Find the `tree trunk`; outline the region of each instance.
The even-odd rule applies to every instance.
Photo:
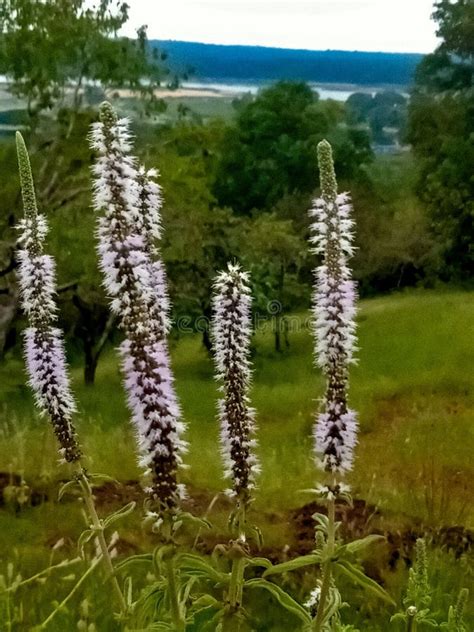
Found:
[[[95,376],[98,363],[98,355],[92,354],[86,354],[85,358],[84,375],[84,383],[89,386],[93,385],[95,380]]]

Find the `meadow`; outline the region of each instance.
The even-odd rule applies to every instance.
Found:
[[[472,380],[474,293],[450,290],[402,292],[362,301],[358,318],[359,340],[358,364],[352,371],[351,404],[359,412],[361,429],[355,467],[350,477],[354,497],[363,510],[348,527],[364,533],[375,531],[387,535],[391,544],[402,533],[409,539],[398,544],[409,559],[413,536],[427,532],[432,535],[434,568],[440,582],[438,604],[447,607],[446,585],[451,591],[472,581],[472,567],[459,551],[459,542],[445,542],[461,531],[472,538],[474,519],[471,497],[474,468],[472,463],[474,392]],[[318,476],[313,464],[311,433],[317,399],[323,395],[323,380],[312,364],[312,342],[309,314],[302,312],[289,317],[289,346],[281,353],[274,352],[271,320],[258,324],[253,343],[254,380],[251,399],[257,410],[259,454],[263,466],[251,519],[263,529],[265,554],[276,560],[290,558],[309,547],[305,534],[303,506],[309,501],[302,490],[313,486]],[[25,378],[22,358],[12,353],[1,365],[1,407],[0,468],[3,484],[14,481],[18,474],[28,486],[24,499],[5,495],[0,512],[3,566],[0,570],[6,577],[9,562],[25,578],[41,569],[51,556],[75,555],[75,542],[83,527],[83,518],[70,497],[57,502],[58,482],[69,477],[66,469],[57,465],[57,449],[48,422],[37,417]],[[198,546],[205,552],[226,539],[226,521],[230,506],[224,495],[215,406],[217,394],[212,363],[197,334],[182,334],[172,339],[172,358],[190,446],[184,478],[189,490],[188,506],[198,515],[206,514],[215,527],[212,537],[202,532]],[[132,499],[141,500],[132,431],[128,420],[115,351],[110,348],[99,365],[95,386],[83,386],[80,363],[73,360],[73,381],[79,404],[77,424],[90,470],[115,477],[121,485],[107,484],[97,490],[99,505],[104,511]],[[382,547],[371,571],[399,600],[408,566],[402,561],[387,566],[388,552]],[[371,621],[371,630],[388,630],[386,609],[356,594],[350,605],[359,604],[350,619],[353,624]],[[119,555],[149,548],[150,538],[140,527],[140,504],[121,532]],[[19,589],[14,598],[43,612],[48,612],[48,599],[33,596],[41,587]],[[79,592],[76,607],[59,615],[49,630],[65,629],[65,616],[76,616],[83,596]],[[303,578],[294,588],[303,596],[311,581]],[[114,630],[113,624],[102,621],[100,630]],[[51,548],[64,537],[64,545],[55,553]],[[62,579],[57,592],[68,591]],[[258,629],[286,629],[273,626]]]

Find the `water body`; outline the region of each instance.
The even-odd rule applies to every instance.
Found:
[[[248,93],[255,94],[262,88],[269,84],[235,83],[205,82],[191,82],[182,82],[182,87],[192,90],[204,90],[224,96],[239,96]],[[318,93],[321,99],[331,99],[343,102],[352,94],[356,92],[362,92],[373,95],[378,91],[384,89],[364,86],[340,86],[336,84],[316,84],[310,83],[312,89]]]

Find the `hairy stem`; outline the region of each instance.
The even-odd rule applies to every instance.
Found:
[[[122,614],[127,613],[127,606],[126,601],[117,579],[114,573],[114,568],[104,533],[104,527],[97,513],[89,481],[83,469],[81,467],[77,473],[79,484],[83,492],[85,504],[94,530],[97,536],[107,574],[111,580],[120,608]]]
[[[229,590],[229,602],[232,610],[235,611],[241,606],[242,602],[243,587],[245,564],[245,557],[238,557],[233,560]]]
[[[178,632],[184,632],[185,628],[185,623],[179,599],[178,588],[176,577],[176,571],[173,557],[166,560],[165,565],[168,587],[171,614],[175,631]]]
[[[328,530],[326,555],[327,557],[323,567],[323,577],[319,603],[316,616],[312,625],[313,632],[321,632],[324,622],[325,607],[329,591],[331,579],[331,572],[332,558],[335,546],[335,499],[333,495],[328,501]]]

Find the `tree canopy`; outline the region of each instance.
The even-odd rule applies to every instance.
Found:
[[[12,93],[26,100],[28,112],[33,116],[58,104],[79,105],[86,83],[99,82],[103,88],[110,86],[124,86],[153,95],[153,89],[162,76],[162,71],[157,59],[158,53],[153,57],[149,54],[145,26],[138,30],[136,40],[116,35],[128,18],[128,5],[124,2],[102,1],[92,6],[84,0],[0,0],[0,71],[10,81]]]
[[[362,132],[355,133],[344,125],[345,109],[335,102],[320,102],[317,94],[304,82],[281,81],[261,91],[255,99],[243,101],[238,109],[235,124],[229,128],[224,139],[225,150],[217,169],[214,187],[215,196],[221,205],[232,207],[238,213],[248,214],[252,209],[269,210],[284,194],[312,191],[317,175],[316,145],[322,138],[327,137],[335,146],[336,167],[342,179],[353,177],[361,164],[371,159],[370,145],[367,135]]]
[[[474,179],[473,174],[474,152],[474,4],[469,0],[458,0],[454,3],[447,0],[440,0],[435,5],[433,17],[438,23],[438,36],[442,38],[442,42],[433,54],[426,56],[418,68],[410,109],[408,136],[422,165],[421,176],[418,183],[418,193],[429,209],[433,227],[442,245],[446,274],[450,277],[459,277],[472,268],[473,260]]]

